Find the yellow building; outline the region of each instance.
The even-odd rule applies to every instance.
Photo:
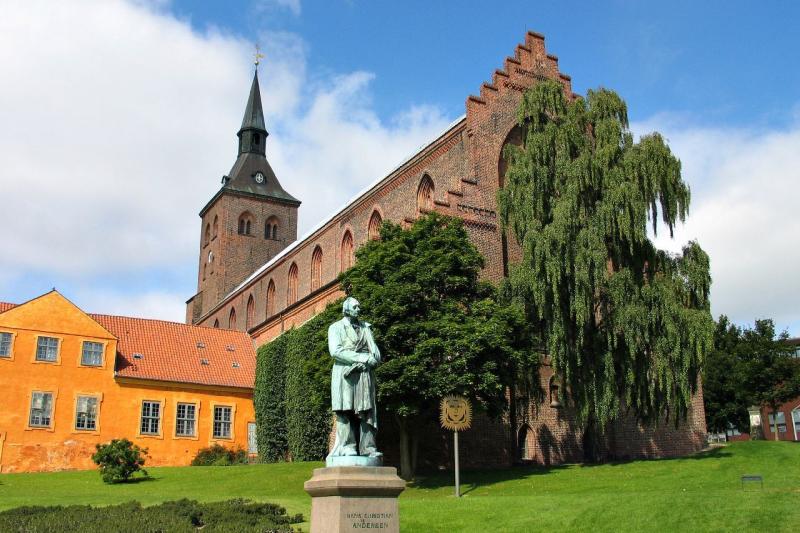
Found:
[[[149,450],[146,465],[187,465],[199,449],[215,443],[255,453],[255,417],[252,399],[255,370],[255,353],[251,338],[245,333],[156,320],[86,314],[55,290],[20,305],[0,303],[0,388],[6,403],[0,414],[0,473],[95,468],[90,458],[97,444],[124,437]]]

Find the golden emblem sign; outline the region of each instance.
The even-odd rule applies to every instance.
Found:
[[[442,399],[440,406],[440,423],[443,428],[454,431],[462,431],[470,428],[471,424],[472,412],[470,402],[466,398],[459,396],[447,396]]]

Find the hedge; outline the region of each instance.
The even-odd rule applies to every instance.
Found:
[[[298,461],[321,460],[327,455],[329,437],[332,426],[332,415],[330,407],[330,375],[332,364],[327,345],[327,329],[330,324],[341,318],[341,299],[328,305],[325,310],[298,328],[284,333],[275,340],[259,349],[258,354],[254,400],[256,412],[258,444],[261,460],[271,462],[289,459]]]
[[[58,506],[26,506],[0,512],[0,531],[38,533],[57,531],[64,533],[103,533],[123,530],[129,533],[152,533],[157,532],[194,533],[201,529],[205,533],[220,533],[234,531],[242,533],[287,532],[297,531],[292,525],[304,521],[301,515],[287,515],[284,508],[270,503],[257,503],[239,499],[217,502],[199,503],[193,500],[183,499],[143,508],[139,501],[101,507],[82,505]]]
[[[254,400],[257,428],[257,442],[259,457],[262,462],[276,462],[286,460],[288,451],[286,435],[285,382],[285,355],[288,342],[294,330],[290,330],[271,342],[260,347],[257,353],[257,362],[254,395]]]

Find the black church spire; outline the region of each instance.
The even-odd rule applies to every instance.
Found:
[[[268,133],[266,130],[262,106],[257,69],[254,76],[244,115],[240,129],[237,135],[239,138],[239,154],[250,152],[265,155],[265,143]]]

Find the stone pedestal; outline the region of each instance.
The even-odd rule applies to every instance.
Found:
[[[378,530],[389,533],[399,533],[398,495],[405,489],[405,482],[397,476],[395,467],[376,467],[342,466],[315,469],[312,478],[304,483],[304,489],[312,498],[311,525],[311,533],[334,533],[370,530]]]

